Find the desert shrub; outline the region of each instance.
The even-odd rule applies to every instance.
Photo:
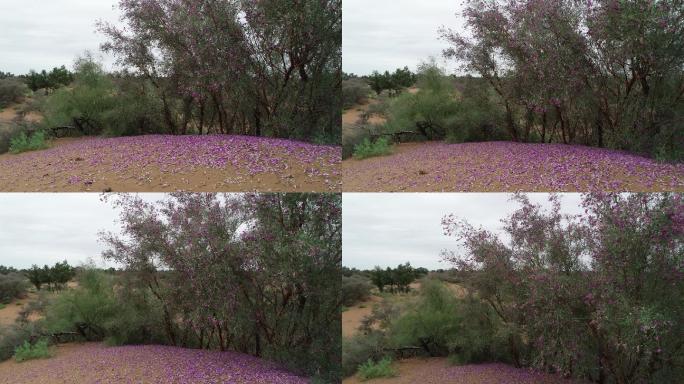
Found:
[[[528,365],[581,379],[609,382],[670,382],[681,376],[684,357],[679,340],[683,330],[684,303],[679,293],[684,289],[681,269],[684,199],[681,194],[597,194],[586,195],[583,200],[584,214],[569,217],[561,214],[557,196],[550,197],[552,207],[547,210],[520,194],[515,199],[522,207],[503,220],[506,235],[501,237],[486,230],[474,227],[452,216],[444,218],[445,231],[462,239],[466,251],[463,257],[447,252],[444,257],[464,272],[464,285],[489,308],[495,331],[491,343],[505,348],[511,361],[518,365]]]
[[[79,277],[80,284],[78,288],[63,292],[49,305],[46,311],[46,322],[49,332],[78,332],[88,340],[103,340],[107,335],[106,324],[123,309],[115,299],[112,278],[96,270],[86,269]]]
[[[24,83],[18,79],[12,78],[6,78],[4,79],[0,79],[0,109],[4,108],[10,104],[19,102],[25,96],[30,92]]]
[[[350,277],[342,276],[342,304],[346,306],[352,306],[367,299],[370,295],[370,292],[373,286],[366,277],[359,275],[354,275]]]
[[[516,141],[549,141],[611,147],[671,159],[683,156],[681,134],[677,134],[676,147],[669,144],[674,128],[681,125],[683,100],[681,94],[684,79],[681,75],[684,62],[682,8],[679,1],[665,0],[656,2],[624,1],[615,2],[531,1],[468,1],[464,14],[466,29],[442,29],[442,37],[453,45],[445,51],[445,56],[460,61],[462,71],[477,73],[496,90],[496,98],[505,110],[504,128],[508,137]],[[636,62],[640,63],[637,70],[628,69]]]
[[[390,357],[386,357],[377,362],[370,360],[360,365],[358,369],[358,375],[360,379],[364,381],[377,378],[389,377],[393,377],[397,376],[396,370],[392,366],[393,361]]]
[[[59,89],[46,99],[43,110],[45,117],[44,124],[49,127],[60,126],[73,126],[85,134],[100,134],[105,128],[105,114],[113,110],[115,106],[115,87],[111,79],[105,74],[100,65],[90,59],[86,58],[80,60],[77,64],[76,79],[72,87]]]
[[[26,341],[20,346],[15,349],[14,357],[17,362],[23,362],[28,360],[37,359],[48,358],[52,356],[49,350],[48,339],[42,339],[33,344]]]
[[[424,65],[419,75],[419,91],[413,94],[407,93],[402,94],[390,101],[387,113],[388,119],[384,129],[388,132],[413,132],[431,140],[444,138],[449,130],[453,128],[456,123],[456,117],[459,111],[456,89],[444,72],[435,65]]]
[[[15,299],[24,297],[29,285],[25,278],[21,275],[17,273],[11,273],[4,275],[0,275],[0,304],[6,304]]]
[[[384,137],[381,137],[373,141],[369,138],[365,138],[361,143],[357,144],[354,148],[353,156],[358,159],[363,159],[371,157],[379,156],[388,155],[392,153],[393,148],[388,138]]]
[[[358,78],[347,80],[342,80],[342,92],[343,108],[349,108],[357,104],[362,104],[367,98],[371,90],[367,83],[363,80]]]
[[[188,194],[170,196],[159,202],[145,202],[134,196],[119,195],[114,203],[121,208],[126,234],[103,234],[103,239],[111,248],[105,252],[105,258],[124,264],[132,281],[121,284],[147,288],[162,320],[156,327],[163,336],[164,343],[171,345],[193,345],[209,349],[230,349],[278,361],[296,372],[333,381],[340,375],[341,343],[340,303],[341,237],[340,195],[284,194],[257,194],[239,195]],[[187,241],[201,233],[214,234],[221,244],[220,248],[203,241]],[[112,300],[108,298],[100,307],[107,312]],[[112,327],[103,322],[102,328],[111,333]],[[188,221],[199,223],[199,227],[185,225]],[[244,268],[245,265],[259,265],[259,268]],[[273,292],[282,292],[274,299]]]
[[[387,346],[387,340],[383,332],[377,331],[367,332],[369,333],[358,334],[343,340],[342,353],[342,372],[344,377],[350,376],[357,372],[360,366],[368,361],[377,361],[381,360],[385,357],[389,356],[385,349]]]
[[[16,348],[22,346],[27,341],[38,338],[44,331],[40,323],[29,323],[27,324],[16,324],[6,327],[0,327],[0,361],[4,361],[13,357]]]
[[[442,283],[432,280],[426,280],[422,286],[418,303],[410,308],[408,312],[402,315],[391,327],[392,338],[397,345],[410,346],[417,345],[422,347],[430,356],[448,356],[451,340],[455,339],[461,330],[457,300]]]
[[[20,131],[17,135],[11,138],[9,148],[10,152],[15,154],[23,152],[44,149],[48,148],[49,146],[45,131],[36,131],[29,135],[22,131]]]
[[[12,138],[17,137],[22,131],[23,133],[23,129],[20,125],[13,123],[4,123],[0,122],[0,154],[8,152],[10,150],[11,142]]]
[[[446,141],[452,143],[471,142],[497,140],[504,140],[508,138],[502,128],[504,124],[504,110],[495,100],[494,92],[492,88],[478,79],[466,78],[466,85],[458,102],[454,117],[446,127]]]

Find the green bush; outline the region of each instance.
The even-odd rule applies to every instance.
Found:
[[[32,344],[26,341],[20,346],[15,349],[14,357],[17,362],[21,362],[34,359],[39,359],[52,357],[49,348],[48,342],[46,339],[42,339],[34,344]]]
[[[391,377],[397,376],[397,372],[392,366],[392,358],[386,357],[377,362],[369,359],[366,363],[360,365],[358,369],[358,374],[359,378],[363,381],[376,378]]]
[[[4,108],[10,104],[19,102],[25,96],[29,93],[29,89],[23,82],[18,79],[14,78],[5,78],[0,80],[0,109]]]
[[[421,346],[429,356],[450,356],[461,363],[474,363],[488,361],[512,361],[508,354],[510,342],[516,333],[511,329],[498,322],[488,306],[475,298],[458,299],[442,282],[432,279],[427,279],[423,282],[417,303],[409,307],[400,318],[391,323],[389,333],[391,341],[396,346]]]
[[[366,138],[359,144],[354,147],[354,151],[353,156],[358,159],[363,159],[376,156],[381,156],[391,154],[393,149],[387,138],[381,137],[373,142],[372,143],[370,139]]]
[[[352,306],[367,299],[370,295],[370,291],[374,287],[366,277],[359,275],[354,275],[350,277],[342,276],[342,302],[344,306]]]
[[[74,331],[80,326],[87,340],[98,341],[102,340],[111,345],[158,343],[164,343],[161,308],[151,297],[149,291],[142,289],[136,289],[125,284],[119,286],[114,291],[114,277],[98,270],[86,269],[79,275],[79,287],[61,294],[51,303],[46,307],[46,322],[51,332],[65,332]]]
[[[369,360],[378,361],[387,356],[387,352],[383,349],[387,346],[387,340],[383,333],[379,331],[372,331],[365,334],[360,333],[343,340],[342,355],[342,372],[344,377],[350,376],[357,372],[359,366]]]
[[[23,276],[18,273],[12,273],[5,275],[0,275],[0,304],[6,304],[15,299],[24,297],[29,286],[28,282]]]
[[[0,361],[3,361],[12,358],[16,348],[22,345],[26,341],[37,337],[44,332],[41,322],[34,322],[32,323],[23,323],[25,324],[16,323],[6,327],[0,327]]]
[[[46,139],[46,135],[45,131],[37,131],[29,136],[24,132],[20,132],[10,140],[10,152],[15,154],[28,151],[44,149],[50,147]]]

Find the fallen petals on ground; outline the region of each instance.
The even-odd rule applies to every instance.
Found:
[[[392,155],[359,160],[352,159],[342,162],[344,191],[448,191],[481,192],[550,191],[583,192],[592,190],[615,191],[684,191],[684,164],[669,164],[626,152],[585,146],[554,144],[537,144],[506,142],[493,142],[450,144],[436,142],[399,144]]]
[[[59,345],[54,357],[41,360],[32,360],[22,363],[17,363],[12,360],[0,363],[0,383],[7,384],[100,383],[98,384],[139,383],[151,384],[156,383],[190,383],[203,384],[214,383],[237,384],[309,384],[309,380],[289,372],[268,361],[240,353],[188,349],[157,345],[109,347],[96,343]]]
[[[183,190],[206,191],[312,191],[327,192],[340,190],[340,147],[312,144],[291,140],[232,135],[195,135],[189,136],[147,135],[134,137],[58,139],[50,149],[13,155],[0,155],[0,191],[168,191]]]

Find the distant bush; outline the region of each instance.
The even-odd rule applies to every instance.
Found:
[[[75,268],[71,267],[66,261],[56,263],[51,267],[44,265],[42,268],[36,265],[25,271],[25,273],[31,283],[35,286],[37,290],[42,290],[43,285],[47,285],[50,290],[61,290],[75,275]]]
[[[49,144],[47,140],[45,131],[37,131],[29,135],[22,131],[15,136],[10,140],[10,152],[16,154],[18,153],[36,150],[45,149],[49,147]]]
[[[0,273],[0,304],[6,304],[15,299],[24,297],[29,286],[28,283],[24,277],[17,273],[11,273],[4,275]]]
[[[354,147],[354,151],[353,156],[358,159],[363,159],[371,157],[387,155],[392,153],[392,146],[387,138],[381,137],[374,141],[369,140],[371,139],[366,138],[359,144]]]
[[[367,299],[370,295],[370,292],[373,287],[371,283],[366,277],[359,275],[354,275],[350,277],[342,276],[342,304],[345,306],[352,306]]]
[[[342,94],[343,108],[349,108],[354,105],[358,104],[362,104],[368,97],[368,96],[371,91],[370,87],[364,80],[357,78],[347,80],[342,80]]]
[[[392,366],[392,358],[386,357],[377,362],[369,360],[365,363],[360,365],[358,369],[358,374],[360,379],[364,381],[377,378],[389,377],[393,377],[397,376],[397,372]]]
[[[0,108],[6,107],[10,104],[19,102],[25,96],[29,93],[29,90],[25,84],[21,80],[14,78],[7,78],[3,79],[0,79]]]
[[[392,268],[388,267],[384,269],[377,267],[373,270],[370,273],[371,280],[381,293],[387,290],[392,293],[405,292],[403,293],[409,292],[411,283],[424,273],[424,269],[415,269],[408,263],[398,265],[396,268]]]
[[[14,357],[17,362],[21,362],[34,359],[48,358],[52,356],[49,350],[48,342],[46,339],[42,339],[34,344],[32,344],[26,341],[20,346],[15,349]]]

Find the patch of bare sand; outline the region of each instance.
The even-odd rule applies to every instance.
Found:
[[[14,104],[16,105],[11,105],[0,110],[0,122],[8,123],[13,121],[19,116],[20,112],[21,104]],[[43,117],[39,112],[32,111],[24,115],[24,120],[30,122],[34,122],[36,123],[42,121]]]
[[[13,301],[8,304],[6,304],[4,308],[0,309],[0,326],[8,326],[13,324],[18,317],[22,309],[30,302],[36,299],[38,297],[37,293],[29,292],[25,298],[19,299]]]
[[[352,307],[349,308],[342,313],[342,331],[343,337],[350,337],[356,334],[364,318],[370,315],[374,305],[383,301],[382,297],[372,295],[369,299]]]

